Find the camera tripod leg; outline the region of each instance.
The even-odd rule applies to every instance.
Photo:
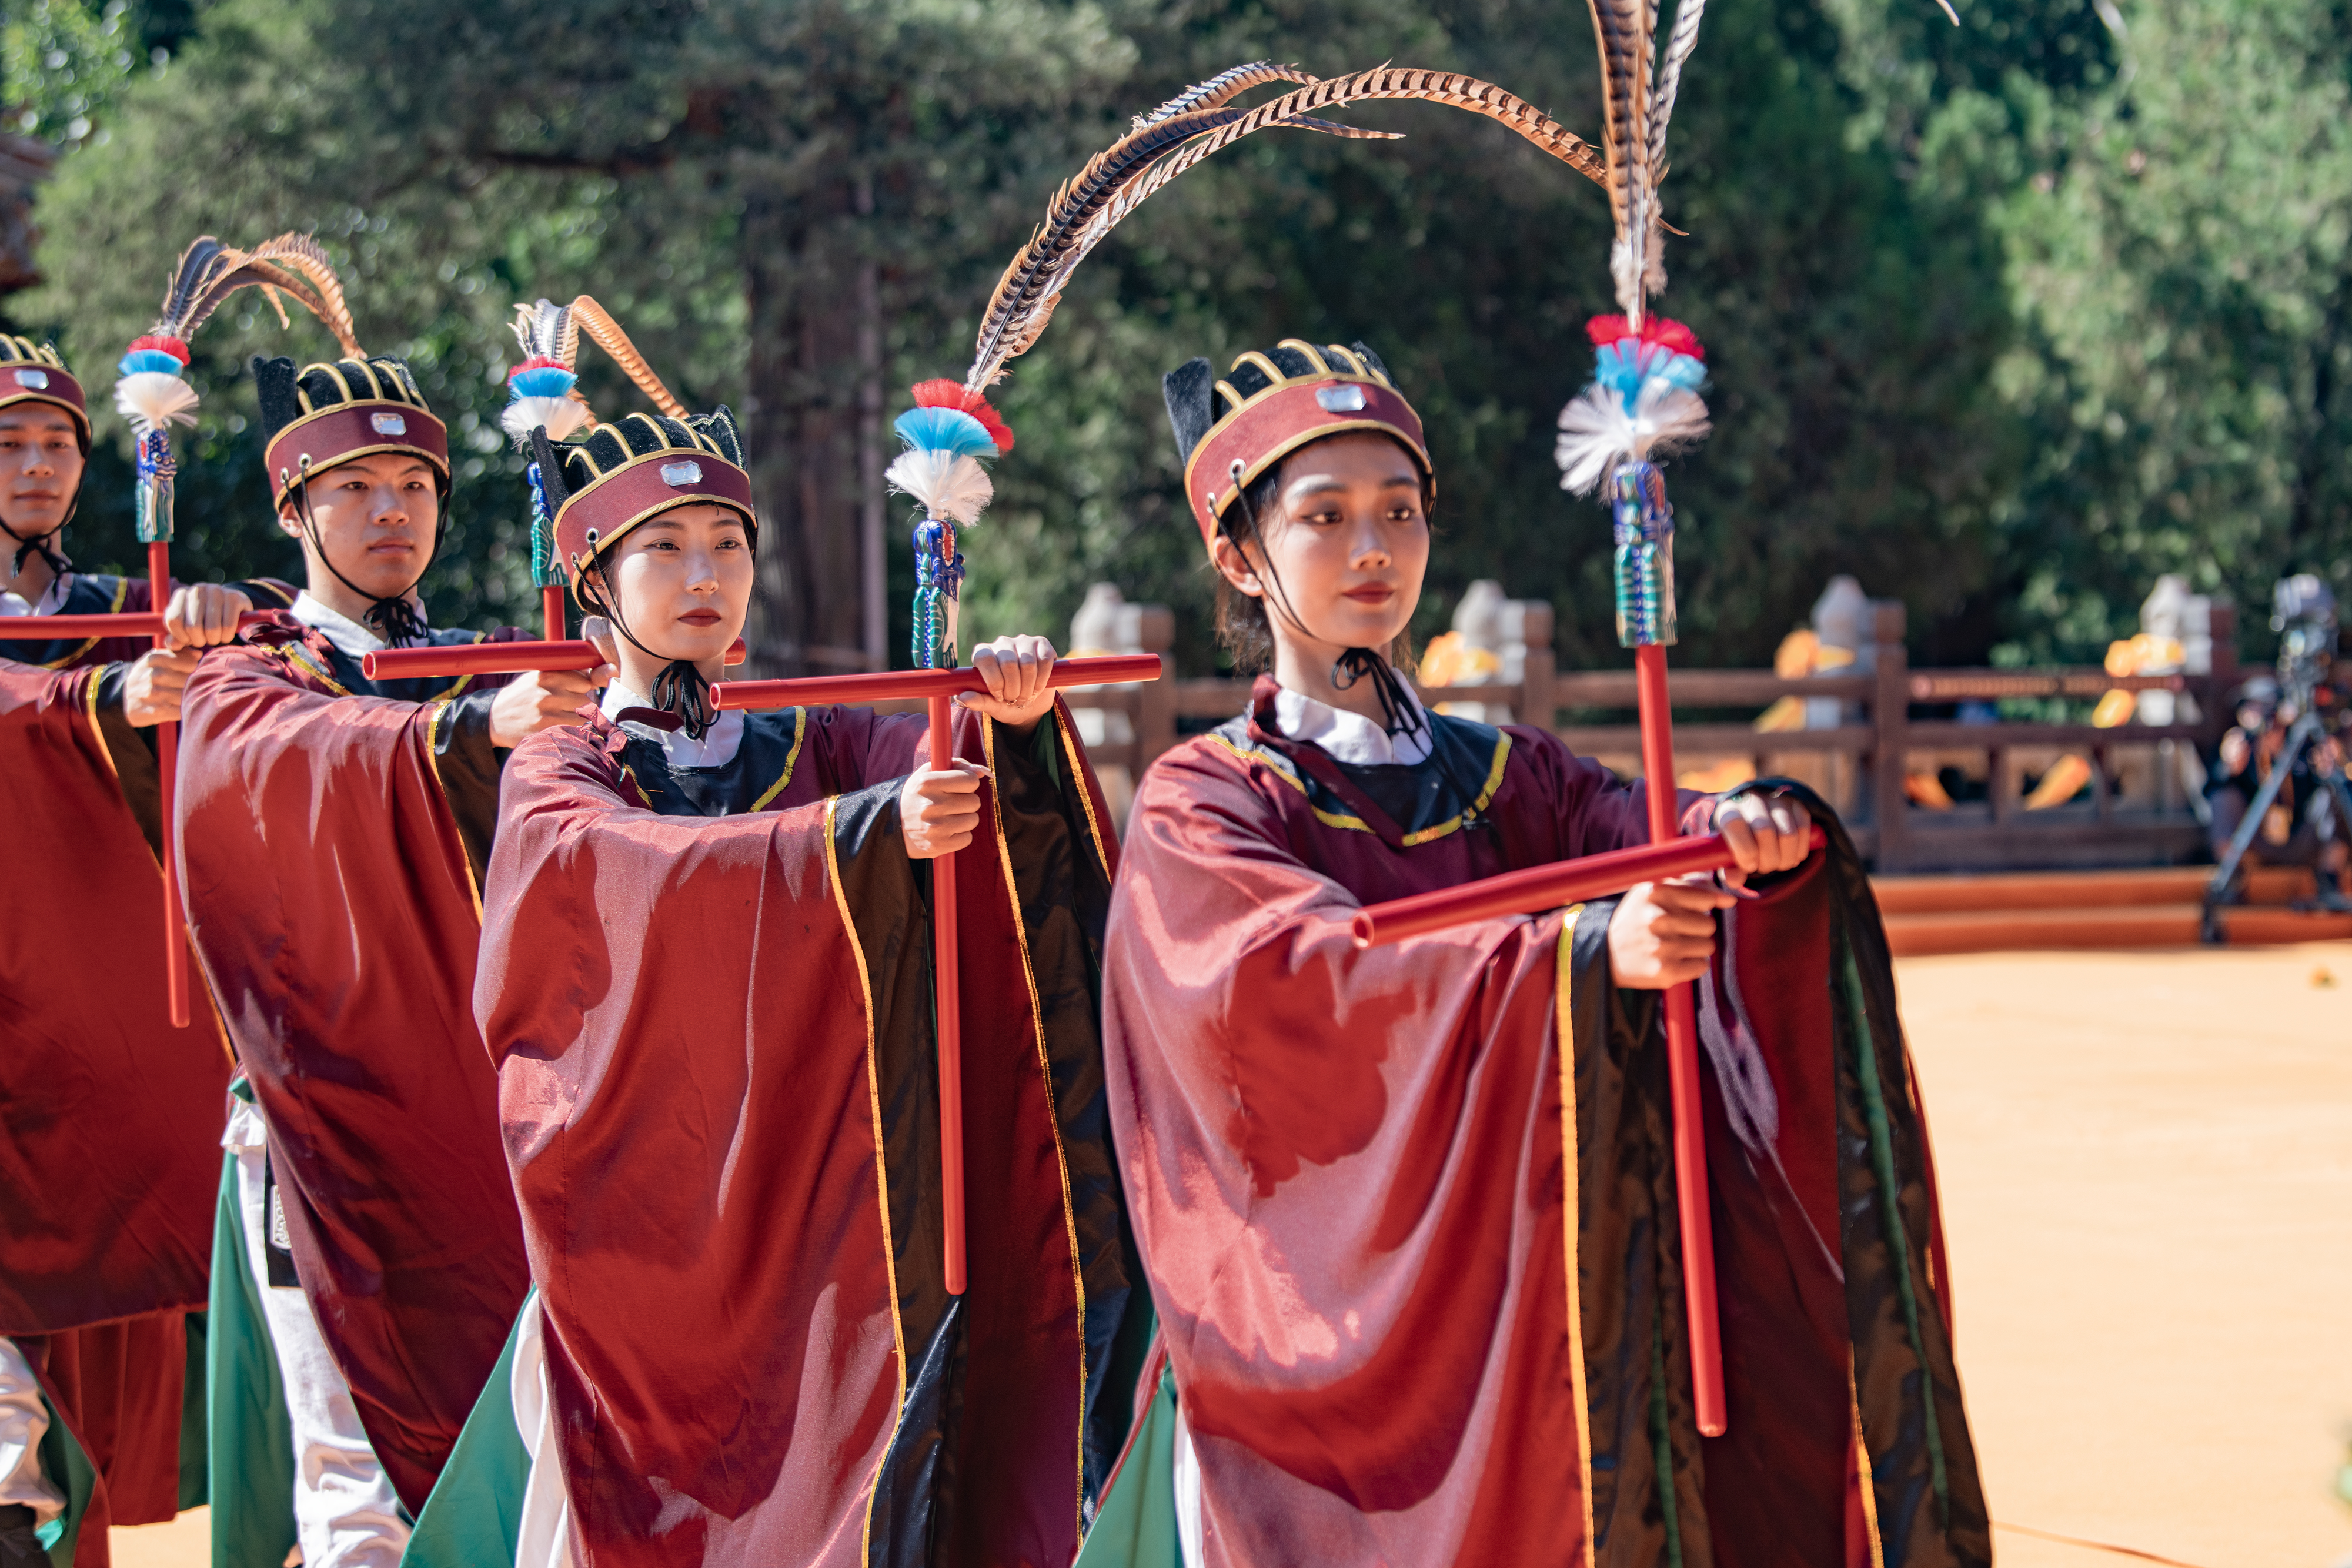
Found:
[[[2298,718],[2269,774],[2249,805],[2207,887],[2200,919],[2200,940],[2209,945],[2221,945],[2227,939],[2217,912],[2229,896],[2254,836],[2276,800],[2297,757],[2315,731],[2315,722],[2307,715]]]
[[[2330,842],[2335,845],[2352,844],[2352,787],[2348,787],[2340,766],[2327,770],[2322,778],[2334,807],[2334,835]],[[2326,864],[2326,846],[2322,847],[2320,863],[2315,867],[2315,883],[2319,908],[2334,913],[2352,912],[2352,897],[2347,897],[2343,868],[2331,869]]]

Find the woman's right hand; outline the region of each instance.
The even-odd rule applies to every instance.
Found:
[[[180,720],[185,685],[196,668],[200,651],[194,647],[170,650],[159,649],[148,651],[129,663],[123,687],[125,716],[132,727],[144,727]]]
[[[1735,896],[1715,885],[1711,877],[1697,875],[1668,882],[1638,883],[1622,896],[1609,924],[1606,939],[1612,982],[1622,988],[1663,990],[1696,980],[1712,962],[1716,936],[1715,912],[1737,903]]]
[[[991,774],[978,764],[959,761],[947,769],[920,769],[909,775],[902,788],[899,800],[903,836],[910,859],[927,860],[956,852],[969,844],[976,834],[980,817],[979,784]]]

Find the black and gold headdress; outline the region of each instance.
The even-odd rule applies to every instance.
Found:
[[[54,346],[35,344],[29,339],[0,334],[0,409],[28,404],[53,405],[70,416],[82,454],[88,455],[92,433],[82,387],[66,368]],[[0,517],[0,531],[14,544],[12,571],[20,570],[27,555],[38,554],[61,576],[71,565],[55,543],[58,528],[30,535],[19,534],[5,517]]]
[[[677,418],[637,413],[593,426],[584,439],[558,444],[547,442],[542,428],[534,444],[560,557],[568,570],[576,601],[598,613],[610,613],[583,585],[583,578],[622,537],[652,517],[690,504],[716,504],[739,513],[756,538],[756,517],[737,426],[731,411],[722,406],[709,414]]]
[[[1356,431],[1391,436],[1414,457],[1427,487],[1434,484],[1421,419],[1397,389],[1378,356],[1360,341],[1349,347],[1286,339],[1270,351],[1249,350],[1235,358],[1225,378],[1216,378],[1210,361],[1196,358],[1163,377],[1163,394],[1185,472],[1185,489],[1205,544],[1213,544],[1222,517],[1245,489],[1291,453],[1314,441]]]
[[[63,410],[72,418],[85,455],[90,445],[91,429],[84,390],[52,345],[34,343],[30,339],[0,334],[0,408],[30,402],[49,404]]]
[[[440,491],[446,496],[451,474],[446,424],[431,412],[406,363],[395,359],[354,354],[351,357],[297,368],[290,358],[256,358],[252,364],[267,438],[265,463],[277,503],[284,504],[302,482],[344,462],[381,453],[405,453],[423,459],[434,470]]]

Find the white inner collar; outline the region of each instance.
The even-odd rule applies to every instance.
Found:
[[[1423,716],[1422,727],[1408,736],[1391,737],[1376,721],[1282,686],[1276,690],[1274,715],[1284,736],[1291,740],[1316,744],[1337,761],[1359,765],[1414,764],[1426,760],[1432,753],[1433,730],[1418,697],[1400,677],[1399,686],[1408,703]]]
[[[299,622],[321,632],[336,649],[355,659],[371,653],[385,650],[389,644],[367,627],[340,613],[311,595],[305,590],[299,594],[289,611]],[[419,624],[427,623],[424,609],[420,603],[415,608]]]
[[[673,730],[633,721],[621,723],[615,716],[628,707],[655,708],[652,699],[616,678],[606,687],[600,710],[634,736],[658,743],[672,768],[709,768],[723,767],[736,758],[746,727],[744,713],[736,709],[723,710],[701,740],[692,738],[682,729]]]
[[[0,591],[0,616],[51,615],[61,612],[73,573],[58,573],[36,603],[28,604],[21,595],[12,591]]]

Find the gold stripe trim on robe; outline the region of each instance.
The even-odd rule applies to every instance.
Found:
[[[1576,1423],[1584,1537],[1574,1561],[1578,1568],[1592,1568],[1596,1553],[1591,1460],[1592,1449],[1588,1370],[1582,1335],[1580,1274],[1580,1174],[1579,1159],[1579,1117],[1575,1079],[1575,1036],[1572,1018],[1574,930],[1582,904],[1564,909],[1556,942],[1555,1012],[1561,1106],[1566,1299],[1572,1400]]]
[[[859,1560],[862,1567],[871,1562],[871,1534],[875,1498],[904,1418],[908,1373],[890,1209],[884,1134],[881,1117],[871,980],[861,943],[839,872],[835,828],[838,797],[826,797],[822,818],[827,873],[846,940],[857,970],[861,1008],[866,1023],[866,1054],[878,1207],[894,1339],[897,1388],[890,1434],[868,1484]]]
[[[748,808],[752,813],[761,810],[787,787],[792,778],[805,738],[806,724],[806,708],[795,708],[794,712],[794,736],[781,776]]]

